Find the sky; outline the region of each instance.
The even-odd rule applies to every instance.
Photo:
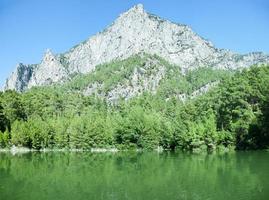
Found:
[[[119,15],[138,3],[142,3],[146,11],[154,14],[174,22],[188,25],[198,34],[204,38],[210,40],[216,47],[221,48],[229,49],[235,52],[244,53],[255,51],[261,51],[269,54],[269,0],[163,0],[56,0],[0,0],[0,86],[2,86],[5,80],[14,70],[17,63],[31,64],[40,62],[46,49],[51,49],[53,53],[62,53],[100,31],[112,23]]]

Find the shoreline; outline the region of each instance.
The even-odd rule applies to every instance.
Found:
[[[12,153],[13,155],[18,154],[20,154],[32,152],[73,152],[82,152],[101,153],[115,153],[119,152],[130,151],[128,150],[139,152],[143,151],[143,149],[128,149],[124,150],[116,148],[117,147],[105,148],[99,148],[81,149],[68,149],[64,148],[60,149],[55,148],[47,148],[36,150],[38,149],[33,149],[25,147],[20,147],[13,145],[12,147],[4,148],[0,148],[0,153]],[[158,146],[158,147],[152,150],[159,153],[165,151],[162,147]]]
[[[154,149],[149,150],[145,149],[120,149],[115,147],[107,148],[100,148],[80,149],[68,149],[64,148],[60,149],[55,148],[47,148],[36,150],[38,149],[31,149],[26,147],[22,147],[12,146],[13,147],[4,148],[0,148],[0,153],[11,153],[12,155],[29,153],[32,152],[38,152],[42,153],[53,152],[80,152],[99,153],[114,153],[130,151],[137,152],[150,151],[160,153],[165,152],[163,151],[170,152],[174,152],[171,150],[162,148],[160,146]],[[224,153],[233,152],[237,151],[233,148],[218,148],[213,151],[193,150],[194,151],[180,150],[174,150],[176,151],[180,151],[195,154],[205,154],[203,153],[210,154],[219,152]]]
[[[152,150],[140,149],[125,149],[125,150],[114,148],[101,148],[81,149],[39,149],[41,150],[27,148],[23,147],[16,147],[14,146],[10,148],[0,148],[0,156],[2,152],[3,153],[9,153],[13,155],[13,156],[36,152],[37,153],[47,153],[51,152],[55,153],[59,152],[70,153],[98,153],[102,154],[103,153],[111,153],[113,154],[123,152],[138,152],[136,153],[143,152],[155,152],[159,154],[159,153],[168,152],[180,152],[197,155],[202,154],[217,154],[221,153],[222,154],[239,152],[260,151],[264,151],[269,152],[269,149],[249,150],[237,150],[230,148],[221,149],[217,149],[214,151],[193,151],[179,150],[173,151],[166,149],[161,149],[157,148]]]
[[[14,155],[16,154],[20,154],[32,152],[68,152],[84,152],[101,153],[107,153],[105,152],[116,153],[120,151],[120,150],[116,148],[92,148],[88,150],[82,149],[46,149],[48,148],[38,150],[34,149],[32,149],[24,147],[19,147],[13,146],[10,148],[0,148],[0,153],[10,153]]]

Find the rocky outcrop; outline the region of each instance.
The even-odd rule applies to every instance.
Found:
[[[136,96],[138,96],[145,92],[150,92],[154,94],[157,91],[160,81],[164,78],[165,74],[165,67],[161,65],[156,63],[152,63],[148,62],[142,69],[142,67],[136,68],[135,69],[129,80],[127,80],[123,83],[119,84],[113,89],[108,93],[107,98],[108,102],[112,103],[117,103],[119,99],[123,99],[127,100]]]
[[[81,73],[88,73],[93,71],[97,65],[117,59],[123,59],[135,54],[142,52],[150,54],[156,54],[173,64],[180,66],[183,71],[191,70],[198,67],[209,66],[220,69],[232,69],[246,67],[260,63],[269,63],[269,56],[262,53],[252,53],[244,55],[240,55],[227,50],[216,49],[210,42],[202,38],[192,31],[191,28],[185,25],[173,23],[146,12],[140,3],[119,16],[114,23],[103,31],[95,35],[84,42],[74,47],[67,52],[59,55],[53,55],[49,50],[45,55],[41,63],[36,65],[19,65],[7,81],[5,89],[14,89],[18,91],[23,91],[34,86],[44,85],[59,82],[63,82],[74,74]]]
[[[174,95],[174,97],[175,97],[183,102],[184,102],[189,99],[193,99],[206,93],[211,89],[215,87],[219,84],[219,81],[213,81],[215,82],[211,82],[206,84],[194,91],[190,94],[184,93]],[[170,98],[167,98],[166,101],[170,100]]]
[[[61,60],[61,56],[56,56],[49,50],[47,50],[40,64],[32,65],[25,65],[21,63],[17,65],[16,69],[15,70],[7,80],[4,88],[5,90],[9,89],[13,89],[19,91],[24,91],[34,86],[48,85],[54,83],[58,82],[62,82],[68,79],[69,74],[67,68],[63,65],[63,61]]]
[[[48,85],[57,82],[61,82],[67,79],[69,74],[67,68],[63,65],[59,56],[55,56],[50,50],[47,50],[43,58],[41,63],[35,68],[32,74],[32,76],[28,83],[28,88],[35,86],[44,85]]]
[[[97,96],[104,99],[111,104],[115,104],[121,99],[127,100],[140,95],[145,92],[149,92],[153,94],[156,93],[161,81],[165,78],[166,70],[166,66],[162,64],[160,60],[155,58],[152,56],[139,55],[138,58],[142,59],[144,56],[144,61],[142,66],[135,66],[130,75],[117,83],[112,89],[105,91],[103,83],[94,82],[88,85],[83,92],[84,95],[88,96],[92,95]]]
[[[3,90],[14,89],[18,91],[23,91],[28,88],[29,81],[31,80],[34,67],[36,66],[32,65],[25,65],[21,63],[19,63],[16,67],[16,69],[6,81],[6,83]]]

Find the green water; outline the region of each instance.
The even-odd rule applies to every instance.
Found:
[[[22,200],[77,200],[84,199],[91,200],[95,199],[116,200],[126,199],[135,200],[168,200],[185,199],[196,200],[200,199],[207,200],[211,199],[222,200],[269,200],[269,152],[258,152],[242,152],[222,154],[202,155],[196,155],[184,153],[125,153],[108,154],[76,153],[32,153],[20,155],[12,155],[8,153],[0,153],[0,200],[11,200],[15,199]]]

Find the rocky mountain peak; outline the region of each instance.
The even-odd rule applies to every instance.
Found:
[[[140,15],[145,13],[144,7],[143,4],[138,4],[136,5],[131,8],[125,13],[123,14],[127,14],[125,15],[132,13],[130,14],[136,15],[134,14]]]
[[[44,56],[43,57],[42,62],[50,62],[55,60],[55,56],[54,55],[50,49],[47,49],[45,52]]]
[[[223,50],[215,48],[212,43],[204,39],[191,30],[188,26],[164,20],[159,17],[146,12],[142,4],[138,4],[133,7],[119,16],[111,26],[91,37],[86,41],[81,43],[65,53],[61,54],[55,55],[48,49],[40,63],[35,65],[22,65],[21,70],[16,70],[8,80],[5,88],[21,91],[28,89],[34,86],[44,85],[67,80],[75,74],[81,73],[84,74],[93,72],[97,65],[110,62],[114,60],[122,60],[134,55],[142,52],[153,55],[157,55],[163,58],[170,63],[176,65],[184,72],[205,66],[217,69],[236,69],[250,66],[254,64],[264,63],[269,63],[269,56],[264,54],[256,53],[241,55],[227,50]]]
[[[6,81],[4,88],[5,89],[3,90],[14,89],[18,91],[24,91],[27,87],[32,76],[34,65],[24,65],[23,63],[19,63],[18,65],[17,63],[15,70]]]
[[[141,23],[146,22],[144,21],[148,18],[148,14],[144,9],[144,8],[142,4],[138,4],[134,6],[127,11],[121,14],[115,21],[114,26],[121,25],[123,25],[130,28],[136,28],[134,27],[138,24],[136,23]]]

